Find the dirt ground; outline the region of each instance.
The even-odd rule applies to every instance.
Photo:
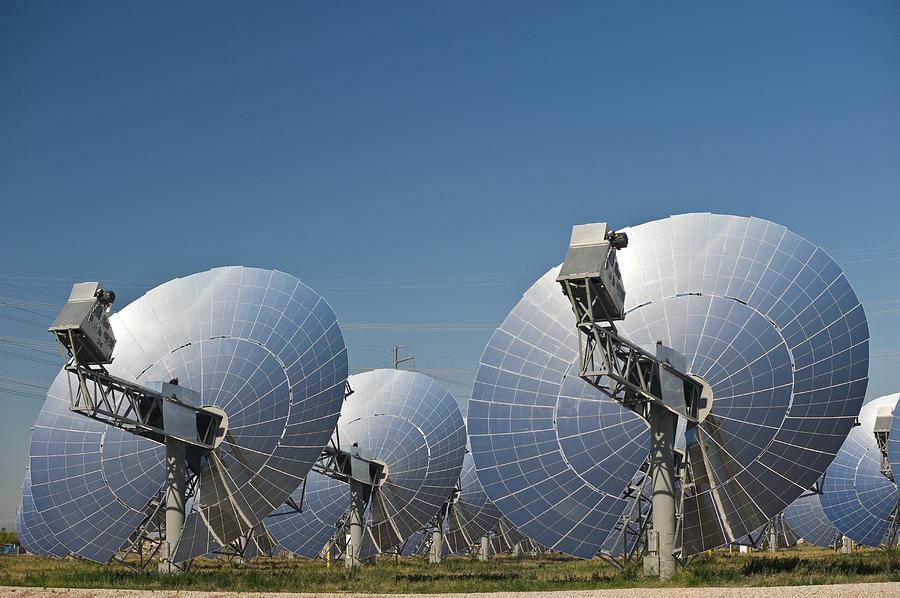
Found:
[[[725,588],[646,588],[554,592],[530,592],[526,594],[514,592],[505,592],[486,594],[428,594],[423,596],[442,598],[488,597],[495,598],[767,598],[783,596],[793,598],[831,598],[835,597],[874,598],[900,598],[900,582],[806,586]],[[318,594],[304,593],[245,593],[178,591],[151,591],[133,590],[0,587],[0,596],[12,598],[59,598],[70,596],[74,598],[238,598],[340,598],[410,598],[416,594],[357,594],[335,593]]]

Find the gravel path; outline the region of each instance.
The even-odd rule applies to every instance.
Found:
[[[553,592],[503,592],[487,594],[432,594],[424,595],[433,598],[551,598],[766,598],[783,596],[793,598],[823,598],[842,597],[867,598],[900,598],[900,582],[887,582],[810,586],[717,588],[674,588],[654,589],[646,588]],[[74,598],[236,598],[240,596],[244,598],[409,598],[422,595],[410,594],[360,594],[338,593],[313,594],[307,593],[244,593],[181,591],[161,591],[94,589],[55,589],[12,587],[0,587],[0,596],[12,598],[61,598],[70,596]]]

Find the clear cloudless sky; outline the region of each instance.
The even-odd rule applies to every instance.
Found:
[[[45,390],[60,365],[45,328],[75,280],[99,280],[119,293],[119,307],[164,280],[221,265],[236,264],[282,269],[303,279],[327,297],[344,325],[353,370],[389,366],[393,343],[446,385],[464,406],[490,326],[498,324],[533,280],[563,258],[572,224],[604,220],[621,227],[684,212],[707,211],[758,216],[778,222],[831,251],[866,305],[873,340],[869,398],[900,389],[900,237],[900,4],[894,1],[690,2],[214,2],[58,2],[6,0],[0,4],[0,402],[4,456],[0,463],[0,524],[12,527],[27,459],[29,436]]]

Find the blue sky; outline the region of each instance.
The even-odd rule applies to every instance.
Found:
[[[579,2],[81,3],[10,1],[0,3],[0,253],[0,401],[7,458],[0,461],[0,525],[12,526],[27,458],[29,429],[41,405],[39,397],[59,366],[44,326],[75,280],[99,280],[118,292],[120,307],[159,282],[219,265],[240,264],[281,269],[302,278],[326,296],[343,322],[353,368],[389,366],[391,344],[408,345],[418,367],[437,376],[464,403],[491,325],[497,325],[535,278],[562,259],[572,224],[603,219],[619,227],[693,210],[752,215],[777,221],[831,251],[866,305],[872,333],[871,397],[898,390],[900,314],[900,3],[874,0],[863,2]]]

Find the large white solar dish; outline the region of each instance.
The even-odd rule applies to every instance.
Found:
[[[827,472],[821,501],[824,512],[837,529],[857,543],[869,546],[881,545],[889,529],[891,516],[897,507],[899,495],[897,485],[886,476],[882,469],[882,453],[873,430],[879,408],[886,408],[888,414],[896,403],[898,395],[891,395],[873,400],[865,405],[859,415],[860,425],[852,429]]]
[[[344,403],[335,440],[343,450],[357,449],[365,458],[384,465],[386,475],[381,485],[373,488],[365,522],[366,530],[360,552],[362,560],[392,550],[424,527],[440,510],[452,493],[460,473],[466,444],[464,423],[457,402],[449,392],[428,376],[410,371],[383,369],[352,375],[348,380],[353,392]],[[304,501],[302,510],[282,508],[267,520],[269,530],[281,545],[297,554],[310,557],[317,555],[334,532],[337,522],[350,506],[350,485],[313,472],[307,480],[306,494],[295,493],[294,502]]]
[[[689,213],[626,229],[630,245],[617,254],[626,293],[626,319],[619,324],[620,335],[641,346],[660,342],[685,356],[689,373],[702,379],[713,394],[712,406],[699,425],[687,432],[687,451],[695,485],[685,490],[681,529],[682,555],[690,555],[743,537],[762,526],[813,485],[831,462],[859,411],[867,386],[868,330],[863,309],[839,267],[824,251],[780,225],[754,218]],[[588,559],[599,550],[625,508],[619,496],[648,453],[646,423],[578,379],[577,340],[571,308],[555,281],[557,269],[552,269],[530,288],[492,337],[484,352],[469,407],[468,425],[477,472],[489,497],[515,526],[539,544]]]
[[[200,393],[203,405],[221,408],[227,419],[227,432],[221,444],[192,467],[200,470],[174,560],[181,562],[208,553],[243,536],[285,501],[305,476],[333,432],[344,396],[347,367],[346,351],[336,317],[324,299],[294,277],[275,271],[231,266],[176,279],[153,289],[109,318],[117,341],[109,373],[140,384],[178,379],[180,385]],[[158,500],[164,474],[162,445],[71,412],[66,374],[62,371],[51,387],[32,436],[30,468],[34,506],[66,552],[104,563],[111,559],[146,519],[149,505]]]
[[[763,525],[814,484],[838,451],[861,406],[867,384],[868,360],[868,329],[863,308],[841,270],[825,252],[782,226],[761,219],[703,214],[673,217],[626,230],[632,244],[620,256],[628,314],[620,332],[633,342],[649,344],[659,340],[687,357],[687,371],[702,378],[712,389],[713,401],[709,415],[689,434],[687,450],[693,473],[694,491],[685,496],[682,533],[684,554],[692,554],[740,537]]]

